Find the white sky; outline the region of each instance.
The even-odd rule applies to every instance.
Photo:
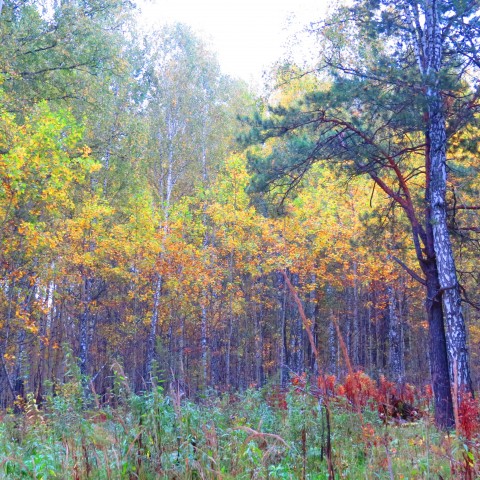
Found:
[[[251,83],[260,83],[263,71],[268,68],[286,52],[287,39],[301,30],[301,27],[311,21],[318,20],[326,9],[335,0],[196,0],[144,0],[138,2],[142,10],[142,21],[147,26],[159,26],[166,23],[181,22],[191,26],[211,47],[212,51],[217,54],[223,72],[230,75],[241,78]]]

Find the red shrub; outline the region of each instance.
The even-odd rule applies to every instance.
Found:
[[[460,433],[468,439],[472,439],[475,434],[479,432],[479,414],[480,414],[478,402],[474,399],[470,393],[461,393],[458,409],[459,427]]]
[[[345,394],[347,398],[354,406],[363,407],[371,400],[376,398],[377,392],[376,384],[368,375],[361,371],[357,371],[347,376],[344,383]]]
[[[266,395],[266,403],[271,407],[276,409],[285,410],[287,409],[286,392],[280,387],[272,387]]]
[[[319,389],[322,394],[330,396],[334,394],[335,390],[336,379],[335,375],[320,375],[317,380],[317,384]]]

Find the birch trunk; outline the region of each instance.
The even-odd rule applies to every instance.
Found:
[[[203,292],[203,303],[201,309],[201,354],[202,376],[202,382],[205,389],[208,385],[208,318],[206,304],[207,306],[208,292],[206,287]],[[202,179],[202,183],[204,191],[207,187],[208,181],[207,156],[207,131],[205,121],[202,122],[201,141],[201,157]],[[202,219],[202,223],[205,228],[205,233],[202,245],[204,252],[207,253],[207,249],[210,241],[208,235],[207,221],[206,204],[203,205]],[[204,121],[208,115],[208,106],[205,102]]]
[[[447,143],[446,126],[439,83],[440,74],[442,66],[442,51],[443,45],[442,32],[440,27],[437,1],[430,0],[426,2],[425,15],[426,43],[426,57],[427,65],[424,73],[426,82],[426,94],[428,114],[428,122],[426,134],[428,171],[430,176],[429,199],[428,197],[433,233],[434,247],[438,272],[439,290],[435,295],[441,296],[445,323],[450,376],[450,382],[457,378],[457,388],[459,392],[465,391],[472,392],[472,384],[470,375],[465,323],[463,317],[460,292],[451,242],[447,224],[447,209],[446,198],[447,178],[446,157]]]
[[[207,327],[207,310],[204,304],[201,308],[201,360],[202,382],[202,387],[205,388],[208,386],[208,350]],[[204,302],[206,302],[206,296],[204,293]]]
[[[330,310],[330,319],[328,329],[328,348],[329,358],[328,362],[329,368],[329,373],[335,375],[337,374],[337,346],[336,331],[335,326],[333,320],[334,315],[333,310]]]
[[[173,171],[175,155],[174,141],[177,133],[177,125],[174,119],[169,115],[167,118],[167,133],[166,137],[167,145],[167,162],[166,181],[165,190],[163,187],[163,182],[159,183],[158,188],[159,194],[163,201],[163,209],[164,217],[163,226],[164,236],[168,231],[168,227],[171,199],[175,182],[174,183]],[[145,360],[145,380],[147,389],[151,389],[152,383],[153,365],[156,353],[156,342],[157,328],[161,295],[162,291],[163,279],[161,274],[157,273],[155,277],[154,298],[153,297],[152,315],[147,336]],[[160,255],[160,261],[163,257],[163,244]],[[159,144],[162,140],[161,135],[159,135]]]

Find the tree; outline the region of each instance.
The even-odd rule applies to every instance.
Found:
[[[215,57],[206,48],[203,42],[186,25],[176,24],[166,27],[150,38],[146,52],[146,68],[145,78],[148,94],[148,119],[151,127],[150,144],[151,178],[161,218],[161,229],[165,238],[168,234],[171,209],[175,200],[185,193],[193,193],[194,189],[206,190],[222,159],[231,147],[233,136],[229,130],[227,118],[233,119],[227,105],[240,89],[221,73]],[[145,370],[147,379],[151,378],[152,364],[155,354],[157,323],[164,279],[159,273],[154,280],[153,306],[147,343]],[[203,375],[206,384],[207,328],[207,315],[205,293],[201,299]],[[205,236],[204,248],[209,242]]]
[[[367,174],[392,202],[400,206],[409,222],[416,257],[423,276],[396,259],[418,281],[426,287],[426,307],[429,326],[431,373],[435,396],[437,425],[449,428],[454,420],[450,386],[456,377],[459,391],[471,391],[465,330],[458,285],[446,217],[446,156],[449,138],[475,119],[474,114],[478,106],[478,86],[468,80],[469,71],[478,67],[477,49],[478,13],[476,3],[400,2],[357,1],[352,8],[340,8],[326,21],[316,26],[315,31],[322,40],[323,56],[316,71],[321,87],[289,106],[271,107],[267,116],[255,118],[249,142],[263,142],[278,136],[283,140],[274,145],[271,154],[250,155],[250,167],[256,173],[251,189],[261,191],[278,185],[286,194],[299,183],[312,164],[321,160],[339,162],[356,174]]]
[[[90,84],[96,82],[96,77],[105,72],[118,73],[123,69],[120,57],[122,31],[131,9],[130,2],[122,0],[66,1],[52,2],[50,13],[43,12],[39,2],[10,0],[5,2],[0,25],[0,37],[3,47],[0,56],[0,73],[5,76],[5,90],[12,93],[16,100],[8,108],[19,113],[42,100],[47,100],[63,106],[67,104],[82,103],[84,109],[88,109],[92,100],[88,92]],[[80,119],[83,113],[77,112]]]
[[[58,249],[65,226],[65,217],[71,214],[74,207],[74,186],[85,185],[90,172],[98,167],[88,156],[88,150],[81,144],[82,132],[68,112],[52,113],[45,102],[38,105],[23,125],[16,125],[0,104],[0,115],[2,126],[0,144],[9,152],[1,155],[0,170],[2,181],[0,192],[0,209],[3,225],[1,239],[2,253],[0,257],[2,276],[1,303],[7,302],[8,307],[3,333],[5,337],[2,355],[13,348],[8,332],[16,332],[16,359],[12,374],[12,381],[8,381],[13,397],[21,393],[27,352],[25,346],[31,336],[41,337],[40,351],[45,344],[47,319],[43,313],[48,302],[52,300],[51,277],[57,259]],[[42,367],[39,362],[35,388],[36,393],[41,392],[43,383]],[[9,379],[9,373],[5,367],[3,374]]]

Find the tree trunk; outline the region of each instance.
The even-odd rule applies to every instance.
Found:
[[[281,340],[280,351],[280,383],[282,387],[286,387],[289,379],[289,371],[288,367],[289,361],[289,354],[287,340],[286,310],[287,304],[287,286],[280,274],[279,275],[279,283],[282,288],[279,291],[280,315],[280,327],[281,335],[280,342]]]
[[[167,161],[166,184],[164,189],[163,180],[158,183],[158,193],[163,202],[163,211],[164,215],[163,230],[165,236],[167,236],[169,219],[171,199],[175,183],[173,176],[173,168],[175,157],[174,141],[176,133],[176,125],[174,120],[168,116],[167,121],[167,133],[166,137],[167,149]],[[155,359],[156,349],[156,338],[158,319],[158,314],[162,292],[163,278],[161,274],[157,273],[155,279],[154,295],[153,300],[152,315],[147,340],[144,371],[147,390],[151,388],[153,379],[152,376],[153,363]],[[161,261],[163,258],[163,247],[159,257]],[[161,141],[161,134],[158,139]]]
[[[388,300],[388,319],[389,323],[388,327],[389,355],[389,360],[390,376],[396,383],[403,384],[403,368],[401,338],[400,324],[397,312],[397,305],[395,293],[395,290],[392,285],[387,286]]]
[[[156,342],[156,335],[158,319],[158,314],[162,285],[162,276],[158,273],[155,285],[155,289],[153,302],[152,315],[147,339],[145,369],[145,381],[148,390],[152,385],[153,363],[155,358]]]
[[[255,309],[255,380],[258,387],[262,387],[264,382],[263,355],[263,335],[261,321],[262,314],[262,310],[261,305],[257,305]]]
[[[208,386],[208,354],[207,321],[207,310],[205,305],[201,305],[201,365],[202,383],[202,387],[205,388]],[[204,293],[204,302],[206,302],[206,296]]]
[[[446,187],[447,179],[446,160],[447,142],[446,127],[440,82],[443,60],[444,37],[441,24],[439,6],[443,4],[434,0],[426,0],[425,5],[424,34],[416,51],[424,51],[424,62],[419,61],[419,68],[424,80],[428,119],[426,130],[426,162],[427,184],[426,193],[428,220],[433,232],[433,242],[438,279],[437,292],[431,292],[434,303],[441,296],[445,323],[450,377],[450,383],[457,377],[458,391],[472,392],[472,387],[469,366],[465,324],[462,313],[461,300],[452,247],[447,225]]]
[[[25,357],[26,353],[25,350],[25,346],[26,334],[24,328],[21,328],[17,334],[16,349],[16,357],[13,376],[14,396],[16,398],[25,396],[25,384],[24,371]]]
[[[439,427],[445,429],[451,429],[454,425],[454,419],[453,408],[448,371],[448,360],[444,327],[442,303],[438,297],[439,285],[435,262],[431,261],[427,268],[425,269],[427,294],[426,308],[429,328],[429,359],[435,406],[435,424]]]
[[[358,367],[360,364],[360,357],[359,353],[360,347],[360,333],[359,310],[359,292],[357,271],[358,267],[356,260],[353,264],[353,269],[354,281],[353,285],[352,310],[352,328],[351,332],[352,344],[352,354],[354,367]]]
[[[457,378],[457,387],[459,392],[465,391],[473,393],[472,384],[470,375],[465,323],[463,317],[460,292],[451,242],[447,224],[446,185],[447,176],[446,167],[446,147],[447,143],[442,102],[439,92],[429,88],[429,117],[430,121],[427,134],[428,142],[427,141],[430,167],[430,191],[429,204],[431,211],[431,220],[434,242],[434,247],[438,272],[439,288],[436,294],[442,298],[445,323],[449,362],[450,380]]]
[[[225,361],[226,365],[225,370],[226,368],[226,377],[225,381],[227,390],[230,391],[231,389],[231,348],[232,344],[233,324],[233,313],[231,309],[230,310],[228,332],[226,352],[226,359]]]
[[[332,308],[330,311],[330,319],[328,329],[328,356],[329,354],[328,361],[329,368],[328,370],[330,374],[337,375],[337,344],[336,331],[333,319],[334,314]]]
[[[88,331],[90,315],[91,287],[91,279],[86,279],[84,280],[82,288],[83,292],[82,298],[83,310],[80,316],[79,335],[79,361],[80,373],[83,375],[87,375],[88,371]]]

